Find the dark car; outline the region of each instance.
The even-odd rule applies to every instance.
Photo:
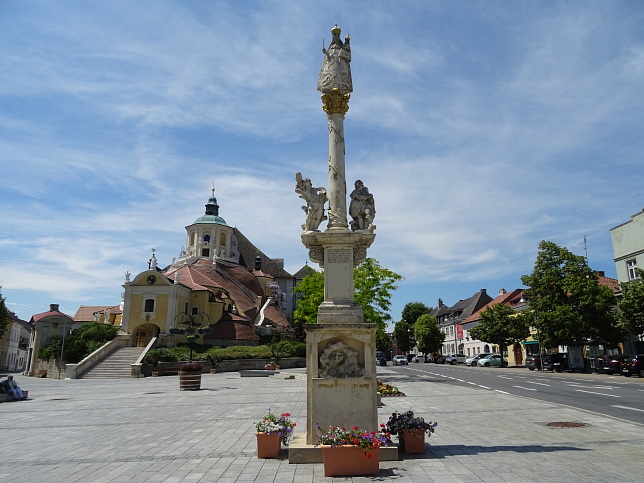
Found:
[[[630,376],[636,374],[640,377],[644,378],[644,355],[637,355],[624,359],[622,366],[621,373],[626,376]]]
[[[631,355],[617,355],[615,356],[607,356],[604,358],[602,366],[603,372],[609,375],[616,374],[621,374],[622,366],[625,361],[629,358],[635,357]]]
[[[445,364],[446,362],[446,356],[442,355],[439,355],[434,358],[434,363],[439,364]]]
[[[541,370],[541,355],[539,354],[532,354],[528,355],[525,362],[525,366],[530,370]]]
[[[386,366],[387,364],[387,360],[386,356],[383,352],[379,351],[377,351],[376,354],[376,361],[377,365],[382,366]]]
[[[547,370],[555,372],[561,372],[569,369],[568,358],[568,353],[550,353],[542,355],[542,366],[543,370]]]

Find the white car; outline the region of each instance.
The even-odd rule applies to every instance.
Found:
[[[465,360],[465,365],[473,367],[476,367],[477,365],[478,360],[483,358],[491,354],[489,353],[479,353],[469,357]]]
[[[396,365],[408,365],[408,360],[406,356],[404,355],[396,355],[393,359],[393,364]]]

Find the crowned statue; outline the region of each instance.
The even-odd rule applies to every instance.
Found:
[[[346,36],[344,44],[340,38],[341,30],[336,24],[332,31],[332,40],[328,48],[323,48],[324,58],[318,81],[317,89],[323,93],[332,91],[336,88],[340,94],[347,94],[353,92],[350,64],[351,59],[350,40],[349,34]]]

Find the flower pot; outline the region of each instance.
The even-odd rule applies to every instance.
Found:
[[[153,377],[155,377],[159,376],[159,371],[157,368],[156,370],[152,370],[151,373]]]
[[[180,384],[180,390],[200,390],[202,373],[196,372],[179,372]]]
[[[366,456],[363,449],[358,446],[348,445],[335,447],[327,445],[321,445],[324,468],[324,473],[326,477],[333,476],[346,476],[375,475],[379,474],[380,447],[373,448],[370,458]]]
[[[265,365],[265,369],[268,370],[276,370],[278,365],[269,363]]]
[[[421,429],[414,430],[410,429],[404,429],[400,432],[399,437],[400,445],[405,454],[425,454],[425,431]]]
[[[278,433],[270,433],[256,432],[258,458],[275,458],[279,456],[281,448],[281,441]]]
[[[211,368],[210,371],[210,373],[214,374],[217,373],[217,368]]]

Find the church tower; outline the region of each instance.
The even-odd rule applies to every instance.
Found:
[[[186,247],[179,256],[177,263],[190,263],[199,258],[212,260],[213,262],[218,260],[239,263],[239,255],[234,228],[230,227],[223,218],[219,216],[219,206],[215,197],[213,186],[211,196],[205,206],[205,214],[196,219],[193,224],[186,227],[187,235]]]

